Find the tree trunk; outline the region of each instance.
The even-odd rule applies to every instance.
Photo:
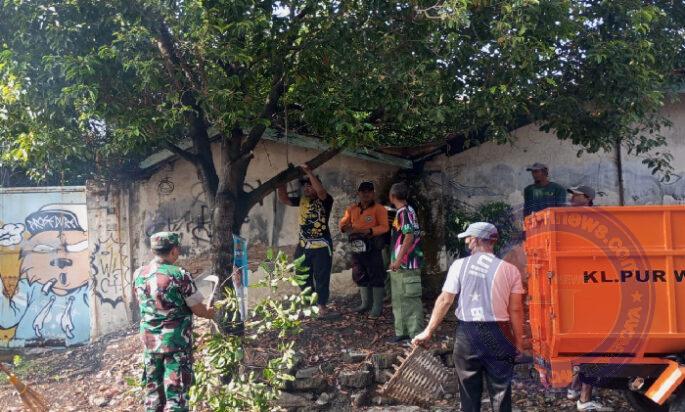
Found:
[[[242,221],[238,223],[237,219],[245,213],[239,210],[239,202],[233,202],[233,196],[225,194],[217,194],[214,204],[211,241],[211,270],[219,279],[219,285],[216,289],[213,298],[214,302],[227,297],[226,290],[234,288],[232,277],[234,266],[234,244],[233,235],[239,235]],[[242,335],[244,331],[244,324],[238,313],[223,307],[219,311],[215,320],[222,333],[228,335]]]
[[[615,144],[615,162],[617,173],[617,183],[619,199],[619,205],[624,206],[625,204],[625,192],[623,176],[623,167],[621,145],[622,142],[620,138],[617,138]]]
[[[249,193],[243,191],[244,184],[250,157],[245,157],[223,164],[217,191],[210,205],[212,209],[212,224],[210,249],[211,255],[211,273],[216,275],[219,279],[221,287],[217,289],[214,299],[222,299],[224,295],[224,288],[233,286],[232,280],[234,247],[233,235],[239,235],[243,224],[253,206],[263,200],[263,198],[274,191],[279,186],[302,175],[302,169],[291,167],[283,171],[262,184]],[[331,148],[315,156],[308,163],[310,167],[315,168],[329,160],[340,152],[341,148]]]
[[[212,216],[211,255],[211,267],[212,273],[218,276],[221,287],[217,289],[214,298],[221,299],[224,295],[223,290],[227,287],[232,287],[231,275],[233,270],[233,233],[239,234],[240,227],[234,227],[234,221],[236,210],[236,204],[225,194],[217,194],[214,204]]]

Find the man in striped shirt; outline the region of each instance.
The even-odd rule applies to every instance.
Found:
[[[397,210],[392,229],[390,274],[392,302],[395,331],[395,337],[391,339],[390,343],[400,343],[406,341],[419,333],[423,327],[423,316],[421,274],[421,268],[423,261],[423,254],[420,247],[421,232],[416,213],[408,203],[409,188],[403,183],[397,183],[391,187],[389,196],[391,201]]]

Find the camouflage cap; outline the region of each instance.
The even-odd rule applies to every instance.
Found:
[[[150,245],[153,250],[162,250],[170,248],[174,246],[180,246],[180,237],[178,233],[172,232],[159,232],[150,236]]]

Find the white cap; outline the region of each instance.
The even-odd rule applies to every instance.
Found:
[[[497,229],[493,224],[485,222],[476,222],[469,225],[467,229],[462,233],[458,234],[458,238],[475,237],[485,239],[492,239],[497,237],[498,233]]]
[[[537,162],[526,168],[527,171],[548,170],[548,166],[547,165],[542,163]]]

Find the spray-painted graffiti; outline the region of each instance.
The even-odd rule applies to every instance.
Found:
[[[174,184],[169,177],[166,177],[162,179],[158,185],[158,193],[161,195],[168,195],[172,194],[175,188]]]
[[[208,209],[206,205],[201,205],[201,214],[197,220],[197,224],[192,227],[191,231],[193,238],[199,241],[209,243],[211,236],[209,228],[208,213]]]
[[[86,204],[64,203],[45,204],[38,209],[20,211],[16,208],[2,208],[0,215],[3,221],[11,220],[0,227],[0,273],[2,293],[0,297],[0,323],[2,343],[12,346],[37,345],[70,345],[86,342],[90,336],[89,268]],[[55,196],[50,193],[33,193],[34,198]],[[17,215],[23,212],[25,216],[22,223],[18,222]]]
[[[187,242],[192,240],[194,247],[201,247],[209,243],[211,235],[210,226],[210,215],[206,202],[202,182],[197,182],[192,185],[189,196],[180,200],[175,199],[169,202],[163,202],[153,211],[143,211],[143,229],[146,237],[160,231],[172,231],[181,233]],[[170,177],[164,177],[158,185],[158,193],[166,195],[173,193],[175,185]]]
[[[123,296],[125,288],[130,288],[131,286],[126,277],[125,274],[129,273],[129,267],[124,265],[127,260],[122,258],[122,245],[111,235],[105,239],[99,239],[95,244],[90,259],[93,289],[95,296],[101,304],[108,304],[114,307],[124,302]]]
[[[211,235],[208,227],[209,223],[207,213],[207,207],[203,205],[198,215],[193,216],[189,210],[183,212],[180,216],[176,213],[165,208],[161,208],[154,214],[149,214],[145,213],[145,219],[147,222],[145,229],[145,234],[147,238],[158,231],[170,231],[182,233],[199,243],[209,243]]]

